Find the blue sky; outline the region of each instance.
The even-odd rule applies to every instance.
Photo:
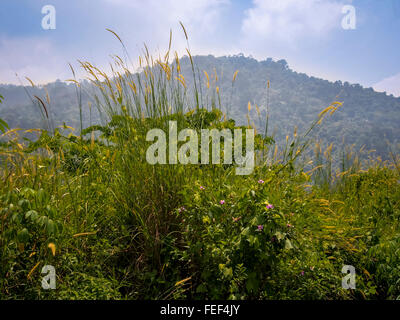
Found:
[[[330,80],[340,80],[360,84],[400,96],[400,0],[203,0],[26,0],[0,0],[0,83],[18,83],[16,72],[22,81],[26,75],[37,83],[44,83],[58,79],[65,80],[71,78],[68,61],[77,66],[77,59],[88,60],[101,67],[107,66],[111,54],[122,54],[122,49],[118,42],[105,28],[109,28],[117,32],[124,41],[132,59],[136,60],[146,42],[153,54],[164,52],[168,45],[169,29],[173,30],[173,46],[181,56],[185,53],[186,43],[178,21],[182,21],[188,32],[192,54],[213,54],[218,56],[242,53],[260,60],[270,57],[287,60],[291,69]],[[56,30],[46,30],[42,29],[42,8],[46,5],[53,5],[56,10]],[[345,16],[341,9],[346,5],[352,5],[356,11],[356,29],[346,30],[342,28],[342,20]]]

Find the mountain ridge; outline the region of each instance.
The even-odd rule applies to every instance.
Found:
[[[387,153],[386,139],[393,147],[400,143],[400,98],[369,88],[347,82],[326,80],[292,70],[285,59],[276,60],[269,58],[260,61],[242,54],[230,56],[197,55],[193,57],[201,94],[206,99],[216,99],[216,87],[220,93],[221,105],[217,104],[227,115],[241,124],[247,123],[248,103],[253,106],[248,114],[259,130],[262,130],[267,114],[269,119],[269,133],[273,133],[279,143],[284,143],[285,137],[292,134],[295,126],[301,132],[305,132],[321,111],[335,101],[343,102],[343,106],[330,118],[326,120],[321,128],[313,137],[320,140],[325,144],[333,143],[337,146],[343,144],[354,144],[358,148],[364,145],[369,150],[374,148],[379,156]],[[28,97],[25,90],[29,91],[32,96],[45,97],[47,89],[51,101],[50,114],[58,126],[64,122],[78,129],[79,119],[78,98],[74,84],[57,81],[36,87],[9,85],[0,85],[0,92],[5,98],[4,105],[0,106],[0,116],[12,127],[20,127],[25,128],[40,127],[40,114]],[[84,127],[99,121],[99,117],[94,107],[89,110],[88,103],[93,103],[87,93],[82,92],[82,100]],[[180,59],[181,71],[187,82],[189,93],[193,85],[193,76],[189,58],[185,56]],[[207,88],[205,71],[209,77],[209,88]],[[234,84],[231,77],[238,71]],[[269,80],[270,87],[266,86]]]

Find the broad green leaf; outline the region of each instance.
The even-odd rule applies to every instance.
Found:
[[[25,199],[21,199],[18,203],[19,206],[22,207],[23,210],[27,210],[29,208],[30,204],[29,200]]]
[[[283,234],[279,231],[278,230],[275,234],[276,237],[279,242],[281,240],[284,239],[284,234]]]
[[[21,230],[20,230],[17,235],[17,238],[19,242],[24,243],[28,242],[30,237],[30,235],[27,229],[25,228]]]
[[[227,268],[224,268],[223,273],[225,277],[229,278],[233,276],[233,271],[231,267]]]
[[[37,221],[40,226],[44,226],[45,224],[47,227],[48,218],[45,216],[41,216],[43,217],[40,217]]]
[[[52,219],[48,219],[46,227],[48,235],[49,234],[54,234],[56,230],[56,226]]]
[[[242,230],[241,234],[245,236],[247,236],[251,234],[251,232],[249,228],[250,227],[246,227],[246,228]]]
[[[30,221],[35,221],[37,219],[38,215],[38,214],[35,210],[31,210],[27,212],[26,211],[25,218],[28,218],[26,219],[30,218],[32,220]]]
[[[289,250],[294,248],[293,247],[293,246],[290,240],[288,239],[286,239],[285,242],[285,249]]]
[[[0,118],[0,131],[4,133],[8,130],[9,130],[9,126],[8,125],[5,121]]]

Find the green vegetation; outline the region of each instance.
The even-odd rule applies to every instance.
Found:
[[[197,76],[202,78],[197,84],[198,95],[211,100],[218,86],[220,93],[221,110],[241,125],[247,125],[247,107],[249,100],[253,107],[249,114],[252,120],[257,118],[256,104],[263,119],[269,115],[270,131],[278,145],[282,147],[285,143],[286,135],[291,135],[295,126],[299,132],[305,132],[318,113],[333,101],[343,101],[342,111],[334,114],[330,120],[321,129],[312,131],[312,137],[320,140],[323,145],[328,146],[332,143],[335,160],[339,160],[342,148],[346,145],[353,145],[358,150],[363,147],[367,150],[374,150],[374,156],[387,160],[391,148],[399,152],[400,140],[400,99],[359,85],[340,81],[332,82],[313,77],[291,70],[285,60],[274,61],[270,58],[260,61],[241,55],[217,58],[210,56],[193,56]],[[56,125],[66,124],[80,130],[80,111],[77,107],[77,101],[81,108],[84,127],[103,123],[93,100],[93,85],[87,81],[80,82],[82,90],[77,94],[74,83],[57,81],[43,86],[29,86],[0,85],[0,92],[6,99],[0,109],[0,116],[13,128],[48,128],[38,117],[38,102],[33,96],[43,97],[44,102],[48,93],[51,98],[47,106],[50,116]],[[180,60],[181,72],[185,79],[188,95],[194,95],[195,90],[193,80],[190,58],[186,56]],[[263,124],[255,120],[255,125],[259,130],[263,130]],[[232,86],[232,75],[238,71],[234,86]],[[270,81],[270,89],[267,88],[267,81]],[[208,80],[203,72],[207,72]]]
[[[218,89],[209,88],[207,95],[193,88],[200,88],[193,59],[189,59],[196,85],[189,87],[178,58],[168,65],[169,50],[163,60],[154,60],[147,54],[141,59],[143,74],[131,74],[121,59],[117,57],[112,78],[86,61],[82,63],[97,91],[94,101],[107,123],[90,126],[76,134],[67,126],[50,130],[28,130],[30,134],[37,134],[37,138],[22,142],[20,136],[25,130],[10,129],[2,135],[5,141],[0,147],[1,176],[0,195],[0,299],[395,299],[400,297],[399,217],[400,213],[400,158],[392,154],[390,161],[371,160],[363,162],[349,152],[344,153],[340,168],[333,168],[330,147],[324,153],[318,143],[313,163],[301,157],[311,142],[308,132],[288,137],[280,150],[266,131],[256,139],[257,165],[251,176],[237,176],[233,165],[151,165],[146,162],[146,150],[151,143],[146,141],[146,133],[153,128],[167,129],[169,120],[177,120],[179,128],[224,128],[232,130],[238,126],[226,115]],[[42,290],[40,269],[47,264],[55,266],[57,277],[57,290]],[[357,272],[357,288],[352,290],[341,289],[342,269],[343,264],[353,265]],[[341,102],[328,103],[329,107],[319,114],[310,129],[318,128],[324,118],[341,112]],[[38,98],[48,128],[55,127],[47,111],[51,100]],[[250,114],[255,108],[251,103],[247,109]],[[252,126],[250,117],[244,126]]]

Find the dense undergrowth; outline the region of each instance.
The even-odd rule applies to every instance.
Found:
[[[169,49],[163,60],[153,60],[147,52],[141,61],[145,77],[130,73],[120,58],[116,57],[112,78],[86,61],[81,64],[99,90],[93,96],[97,106],[107,120],[103,126],[92,126],[76,134],[67,126],[47,131],[37,130],[38,139],[21,142],[18,129],[8,130],[5,123],[0,123],[6,142],[1,143],[0,226],[0,299],[395,299],[400,297],[400,239],[398,222],[400,213],[399,159],[393,156],[393,162],[374,160],[362,164],[348,152],[343,158],[340,168],[333,169],[328,149],[323,153],[317,144],[314,161],[299,160],[309,144],[307,135],[288,137],[286,147],[279,152],[267,132],[256,136],[257,164],[252,174],[243,176],[235,175],[235,165],[196,165],[192,164],[152,165],[146,161],[146,151],[150,144],[145,137],[151,128],[167,129],[169,120],[177,121],[178,127],[199,130],[206,128],[235,129],[235,122],[226,118],[219,108],[219,90],[202,90],[193,65],[195,92],[187,92],[177,56],[169,65]],[[56,267],[56,290],[44,290],[41,286],[41,270],[45,264]],[[342,265],[353,265],[357,272],[356,289],[346,290],[342,288]],[[321,113],[312,127],[319,124],[328,113],[336,111],[341,103],[335,102]],[[38,98],[39,106],[46,110],[46,100]]]

